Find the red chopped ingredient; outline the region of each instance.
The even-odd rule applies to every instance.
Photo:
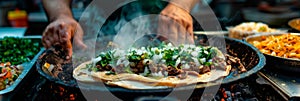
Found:
[[[70,100],[75,100],[75,98],[74,94],[70,94]]]

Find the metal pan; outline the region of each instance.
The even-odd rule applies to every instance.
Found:
[[[295,18],[297,19],[293,19],[288,22],[288,25],[295,30],[297,30],[299,33],[300,29],[300,18]]]
[[[214,82],[206,83],[202,83],[196,84],[196,87],[192,86],[187,86],[179,87],[175,89],[171,88],[163,89],[155,89],[137,90],[125,89],[125,88],[110,86],[105,86],[107,85],[98,86],[101,84],[97,83],[87,83],[77,82],[77,86],[73,86],[75,85],[71,83],[66,83],[61,80],[56,79],[50,76],[46,73],[42,71],[40,63],[37,62],[37,66],[36,64],[37,69],[42,76],[47,79],[51,82],[55,83],[60,86],[64,86],[69,89],[78,89],[80,84],[80,88],[82,92],[85,92],[85,94],[96,94],[98,95],[106,92],[110,92],[122,99],[133,99],[140,96],[165,96],[169,94],[170,92],[174,91],[180,93],[190,90],[194,90],[194,94],[201,94],[204,90],[204,88],[217,86],[221,83]],[[242,62],[245,66],[248,71],[244,73],[236,75],[233,74],[233,73],[228,76],[224,79],[223,78],[222,84],[232,83],[238,80],[240,80],[254,74],[264,67],[265,63],[265,58],[262,53],[261,53],[254,47],[248,43],[244,42],[244,41],[226,37],[225,38],[227,49],[226,49],[229,55],[235,56],[241,59]],[[207,44],[207,35],[199,34],[197,34],[197,39],[195,40],[196,44]],[[223,38],[221,37],[214,37],[217,38]],[[42,62],[44,60],[42,60],[38,62]]]
[[[28,75],[35,69],[31,68],[33,67],[40,54],[42,54],[42,53],[44,49],[42,47],[41,50],[33,57],[35,58],[32,58],[30,62],[28,62],[21,64],[23,67],[24,68],[22,72],[19,76],[14,82],[12,85],[7,88],[3,90],[0,90],[0,98],[1,96],[0,100],[8,100],[12,97],[14,93],[18,91],[18,90],[22,85],[25,81],[26,83],[27,75]],[[40,37],[24,37],[22,38],[27,38],[32,40],[36,42],[41,42],[41,41]]]
[[[266,62],[268,66],[267,67],[271,69],[276,69],[280,71],[283,71],[281,70],[288,72],[296,73],[298,72],[299,74],[300,70],[300,59],[294,59],[286,58],[275,56],[270,55],[268,54],[264,54],[264,55],[266,58]],[[279,34],[268,34],[256,35],[250,36],[245,39],[246,42],[251,43],[254,41],[261,41],[263,36],[272,36],[270,35],[276,36],[284,34],[286,34],[287,33],[283,33]],[[300,36],[300,33],[291,33],[291,34]]]

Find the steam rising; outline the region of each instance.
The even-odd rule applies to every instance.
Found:
[[[114,41],[113,42],[117,44],[121,49],[127,49],[131,47],[135,42],[141,38],[146,35],[155,34],[157,33],[157,20],[156,15],[148,15],[146,16],[141,16],[137,18],[136,18],[129,22],[124,25],[120,30],[114,39]],[[139,44],[146,44],[149,40],[145,39],[144,41],[138,41],[139,43],[136,43]],[[125,20],[121,20],[122,23]],[[141,43],[139,42],[143,42],[145,43]]]
[[[119,4],[124,0],[94,0],[91,5],[89,5],[83,14],[80,20],[80,24],[83,28],[84,32],[84,42],[88,47],[88,49],[84,51],[74,50],[73,55],[81,57],[86,57],[89,59],[91,59],[98,55],[101,52],[109,50],[107,46],[110,42],[114,42],[118,47],[122,49],[126,49],[130,47],[138,40],[142,38],[146,35],[157,34],[161,35],[167,38],[170,38],[169,33],[161,33],[157,31],[159,27],[158,26],[158,21],[160,16],[151,12],[145,13],[145,10],[154,10],[152,9],[145,9],[140,5],[136,5],[136,3],[126,2],[126,6],[125,6]],[[223,53],[226,53],[225,48],[225,44],[224,46],[225,41],[221,40],[215,41],[215,39],[211,39],[210,42],[213,46],[221,46]],[[143,0],[146,1],[152,1],[156,10],[161,10],[164,6],[160,3],[156,3],[162,1],[158,0],[154,0],[157,2],[150,0]],[[219,23],[214,22],[209,24],[214,27],[209,27],[201,26],[204,30],[207,29],[219,27]],[[185,43],[184,38],[179,38],[179,40],[174,40],[170,39],[171,42],[176,45],[180,43]],[[103,94],[98,94],[96,95],[87,95],[90,96],[103,96],[102,98],[110,100],[116,97],[112,97]],[[178,28],[182,27],[178,23],[168,17],[169,23],[174,23],[172,24]],[[203,20],[206,18],[217,17],[213,16],[205,16]],[[145,44],[150,41],[152,40],[145,40],[144,43]],[[116,9],[121,6],[124,8],[116,10]],[[166,31],[171,32],[169,30],[167,26]],[[120,16],[113,15],[118,13]],[[85,62],[85,60],[82,60],[81,63]],[[185,36],[186,38],[191,36]],[[183,34],[190,35],[185,33]],[[214,21],[218,21],[217,19]],[[127,0],[132,1],[134,0]],[[114,16],[116,17],[109,17]],[[111,18],[108,20],[106,19]],[[206,24],[200,24],[205,25]]]

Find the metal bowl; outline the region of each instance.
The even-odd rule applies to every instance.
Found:
[[[266,65],[268,65],[267,67],[272,69],[276,69],[281,71],[281,70],[289,72],[300,72],[300,59],[285,58],[283,57],[273,56],[268,54],[264,54],[264,55],[266,58]],[[273,34],[257,35],[250,36],[246,38],[245,37],[245,41],[251,44],[252,43],[254,42],[252,41],[262,41],[262,37],[265,37],[273,35],[274,36],[282,35],[283,33],[279,34]],[[300,33],[290,33],[293,35],[299,35],[300,37]]]
[[[295,18],[297,19],[293,19],[288,22],[288,25],[294,29],[298,31],[300,31],[300,18]]]

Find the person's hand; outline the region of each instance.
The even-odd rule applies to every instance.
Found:
[[[162,11],[160,14],[158,30],[158,34],[159,34],[165,37],[174,44],[176,45],[183,44],[194,44],[193,31],[193,21],[191,16],[188,11],[185,10],[173,4],[168,4],[168,6],[162,10]]]
[[[43,34],[42,41],[43,44],[45,48],[50,48],[54,46],[60,46],[65,50],[67,54],[66,59],[70,59],[70,58],[72,55],[72,38],[75,45],[82,49],[85,49],[86,47],[82,40],[83,35],[83,31],[81,27],[78,23],[78,22],[73,19],[74,18],[66,17],[60,17],[50,23],[45,30]]]

